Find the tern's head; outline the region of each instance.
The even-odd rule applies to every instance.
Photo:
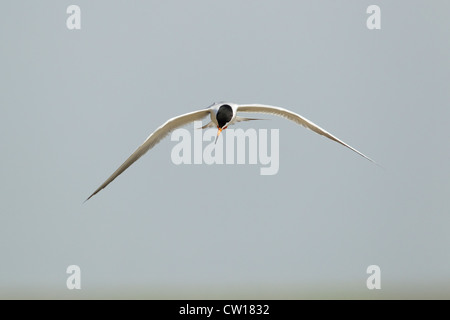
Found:
[[[217,109],[216,118],[218,131],[216,139],[216,142],[222,130],[226,129],[229,123],[230,123],[234,116],[234,114],[233,110],[231,106],[227,104],[223,104]]]
[[[232,107],[227,104],[224,104],[219,107],[217,112],[216,117],[218,128],[224,129],[228,123],[232,120],[233,116],[233,111]]]

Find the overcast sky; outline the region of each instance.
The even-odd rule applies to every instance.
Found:
[[[450,26],[448,1],[106,1],[41,1],[4,1],[0,13],[0,149],[0,297],[88,298],[93,297],[148,298],[363,298],[450,297],[450,151],[447,125],[450,118]],[[90,201],[82,203],[157,127],[171,117],[209,106],[214,101],[269,104],[284,107],[303,115],[378,162],[381,168],[338,144],[282,118],[263,116],[271,120],[240,123],[234,128],[279,129],[279,172],[273,176],[259,175],[261,164],[209,165],[174,165],[170,155],[177,142],[166,138]],[[66,289],[66,269],[70,264],[81,267],[81,290]],[[366,8],[373,3],[381,8],[381,30],[368,30]],[[378,265],[381,270],[381,290],[367,290],[367,266]],[[69,30],[66,25],[68,5],[81,7],[81,30]]]

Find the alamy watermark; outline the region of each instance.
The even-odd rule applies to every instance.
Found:
[[[77,5],[71,5],[67,7],[66,13],[70,15],[66,18],[66,27],[70,30],[80,30],[81,28],[81,10],[79,6]]]
[[[367,18],[366,25],[369,30],[380,30],[381,28],[381,10],[379,6],[377,5],[371,5],[366,9],[366,13],[371,15]]]
[[[267,129],[261,129],[257,130],[252,128],[246,130],[229,128],[224,131],[215,144],[218,129],[209,129],[203,130],[197,129],[202,126],[202,121],[195,121],[194,125],[193,138],[191,131],[181,128],[172,132],[171,137],[171,141],[180,141],[172,148],[171,157],[172,162],[177,165],[184,164],[246,164],[246,163],[254,165],[259,163],[261,165],[260,172],[261,175],[274,175],[278,173],[279,167],[279,129],[270,129],[270,138]],[[203,142],[209,142],[204,147]]]
[[[69,290],[77,289],[81,289],[81,270],[79,266],[77,265],[71,265],[67,267],[66,272],[66,273],[71,275],[66,279],[66,285]]]
[[[366,283],[366,285],[369,290],[377,289],[381,289],[381,270],[379,266],[377,265],[371,265],[367,267],[366,273],[371,275],[367,278]]]

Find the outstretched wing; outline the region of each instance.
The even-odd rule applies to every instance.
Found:
[[[116,178],[143,155],[151,149],[172,131],[176,129],[194,121],[199,120],[210,114],[210,109],[204,109],[178,116],[168,120],[151,134],[144,142],[107,180],[86,199],[86,201],[88,200],[104,188]]]
[[[365,155],[344,142],[323,129],[307,119],[289,110],[282,108],[274,106],[254,104],[246,104],[244,105],[239,105],[237,111],[240,112],[248,112],[265,113],[280,116],[295,122],[313,131],[334,141],[339,143],[357,153],[370,161],[375,163],[376,162]]]

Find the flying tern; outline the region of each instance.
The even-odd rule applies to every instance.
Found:
[[[237,115],[238,112],[251,113],[261,113],[275,115],[283,117],[305,127],[346,147],[370,161],[375,163],[373,160],[307,119],[292,111],[279,107],[269,105],[257,104],[238,104],[226,102],[215,103],[206,108],[177,116],[168,120],[153,132],[148,137],[111,176],[86,199],[87,201],[108,185],[130,166],[171,132],[176,129],[195,121],[200,120],[209,115],[211,120],[209,123],[202,127],[202,129],[210,127],[217,127],[218,131],[217,133],[216,142],[221,132],[229,126],[242,121],[258,120],[260,119],[241,117]]]

